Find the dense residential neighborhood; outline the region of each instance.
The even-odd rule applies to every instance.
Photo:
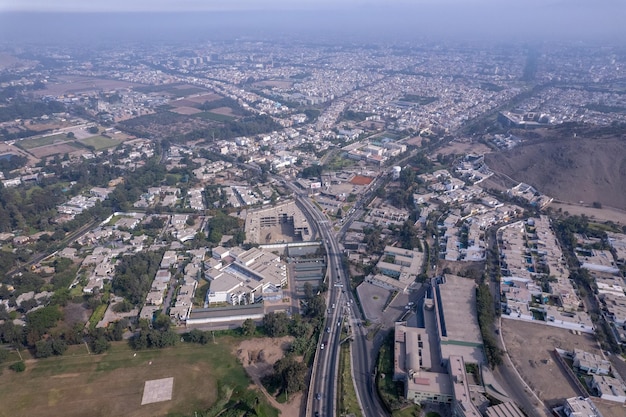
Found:
[[[554,142],[553,160],[567,159],[567,147],[600,139],[624,141],[623,51],[608,46],[602,55],[589,46],[544,45],[541,53],[527,46],[438,44],[329,46],[322,43],[243,39],[182,44],[118,45],[87,53],[75,45],[46,49],[1,44],[0,68],[0,388],[8,391],[20,377],[74,378],[75,373],[56,374],[52,360],[88,357],[104,372],[124,365],[105,364],[106,358],[139,357],[144,368],[160,370],[135,383],[146,383],[142,398],[127,415],[168,415],[218,415],[231,407],[242,415],[265,415],[248,404],[294,407],[282,415],[566,416],[622,416],[626,399],[626,212],[610,200],[575,201],[549,193],[520,174],[493,168],[489,157]],[[210,382],[211,397],[175,402],[182,374],[161,366],[159,353],[198,349],[198,370],[208,354],[228,346],[238,359],[219,357],[200,371],[207,375],[224,364],[246,368],[244,388],[218,372],[227,383]],[[168,393],[151,401],[147,382],[160,381]],[[29,415],[27,400],[8,405],[9,415]],[[619,179],[624,169],[598,163],[595,168]],[[48,390],[46,408],[59,402],[66,394]],[[172,410],[149,406],[175,400]],[[119,395],[113,382],[102,397]],[[567,160],[562,171],[576,168],[577,161]],[[101,415],[125,415],[119,408]],[[263,390],[248,390],[251,381]],[[523,163],[533,170],[535,159]]]

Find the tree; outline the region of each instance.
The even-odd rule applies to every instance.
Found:
[[[288,333],[289,319],[285,312],[270,312],[264,316],[263,323],[266,333],[271,337],[279,337],[284,336]]]
[[[9,366],[9,369],[13,370],[15,372],[21,372],[25,371],[26,367],[24,361],[19,361]]]
[[[282,378],[282,388],[285,393],[294,393],[300,391],[306,387],[306,378],[307,368],[305,364],[296,360],[292,355],[288,355],[277,361],[274,366],[274,373]]]
[[[99,130],[97,126],[92,126],[87,129],[89,133],[94,134],[98,134],[99,132]]]
[[[69,139],[73,139],[75,138],[75,134],[72,132],[68,132],[66,135],[67,138]]]
[[[243,322],[241,327],[242,329],[242,333],[247,336],[252,336],[255,334],[256,330],[256,325],[252,319],[248,318]]]

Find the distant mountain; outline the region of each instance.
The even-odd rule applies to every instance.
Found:
[[[622,137],[585,138],[579,137],[567,139],[559,138],[550,138],[549,133],[540,141],[534,141],[504,152],[487,154],[486,159],[487,165],[496,172],[505,174],[517,181],[528,183],[540,191],[559,200],[576,203],[582,200],[586,203],[599,202],[604,206],[626,209],[626,139]]]

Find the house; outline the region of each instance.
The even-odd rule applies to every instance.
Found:
[[[607,376],[594,374],[589,385],[595,394],[604,400],[612,401],[622,403],[626,402],[626,388],[622,382],[615,378]]]

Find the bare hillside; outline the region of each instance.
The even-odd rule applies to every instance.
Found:
[[[585,201],[585,203],[598,202],[604,205],[622,209],[626,209],[626,140],[619,138],[608,138],[590,139],[581,137],[570,139],[545,139],[540,142],[523,145],[508,151],[485,155],[487,163],[495,172],[504,174],[518,181],[530,184],[542,192],[562,201],[573,202]]]

